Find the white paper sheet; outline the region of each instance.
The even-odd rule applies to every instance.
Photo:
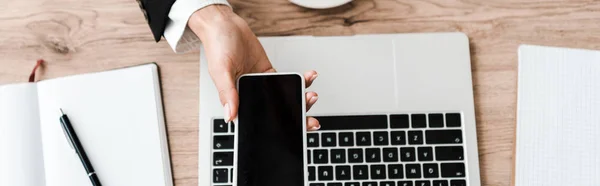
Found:
[[[39,88],[40,115],[47,186],[92,186],[80,161],[69,145],[62,131],[59,120],[60,115],[59,108],[63,109],[68,116],[103,185],[114,186],[167,186],[172,185],[171,173],[165,136],[160,92],[154,68],[148,64],[144,66],[56,79],[39,82]]]
[[[44,168],[40,132],[37,93],[37,89],[36,84],[25,83],[19,84],[0,86],[0,186],[40,186],[44,185]]]
[[[522,46],[519,50],[518,110],[516,147],[515,186],[562,186],[566,185],[589,186],[595,186],[600,185],[600,52],[596,51],[534,46]]]

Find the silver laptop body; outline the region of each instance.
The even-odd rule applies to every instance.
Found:
[[[314,69],[320,74],[309,90],[319,93],[319,101],[313,106],[308,115],[323,117],[322,127],[328,129],[307,134],[314,140],[309,145],[309,170],[310,186],[358,186],[362,185],[401,186],[435,186],[458,185],[480,186],[480,180],[469,44],[467,36],[461,33],[420,33],[416,34],[396,34],[323,37],[303,36],[281,37],[264,37],[260,39],[274,67],[280,72],[303,72]],[[236,171],[229,162],[235,150],[228,145],[233,138],[234,124],[222,123],[223,109],[218,98],[218,93],[207,70],[207,62],[202,48],[200,71],[199,165],[198,178],[199,186],[218,185],[233,185],[230,171]],[[351,125],[338,124],[345,121],[357,121]],[[375,124],[378,118],[386,124]]]

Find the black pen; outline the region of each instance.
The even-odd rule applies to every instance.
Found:
[[[93,185],[94,186],[101,186],[101,184],[89,159],[86,154],[84,149],[75,132],[67,116],[63,112],[61,108],[60,110],[61,114],[60,121],[62,125],[63,131],[68,139],[69,142],[71,146],[75,150],[79,157],[87,173],[87,175],[90,179]]]

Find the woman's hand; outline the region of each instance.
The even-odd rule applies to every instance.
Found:
[[[244,20],[232,11],[230,7],[222,5],[211,5],[195,12],[188,21],[188,25],[191,29],[200,39],[204,46],[208,63],[208,70],[219,92],[220,101],[224,108],[224,117],[227,122],[237,117],[239,103],[238,94],[235,83],[238,77],[247,73],[252,73],[275,72],[260,42]],[[318,100],[318,95],[314,92],[307,92],[306,96],[307,110]],[[306,81],[306,87],[310,86],[317,76],[316,71],[309,71],[304,74]],[[320,128],[318,121],[310,116],[307,120],[307,128],[310,130],[316,130]]]

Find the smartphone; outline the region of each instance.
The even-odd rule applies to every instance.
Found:
[[[239,106],[235,139],[234,168],[233,183],[237,186],[308,186],[307,166],[306,121],[305,84],[303,76],[295,73],[268,73],[266,74],[250,74],[241,76],[238,80]]]

